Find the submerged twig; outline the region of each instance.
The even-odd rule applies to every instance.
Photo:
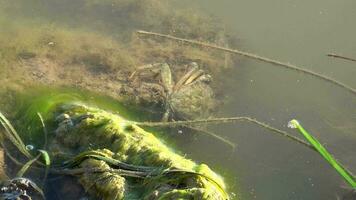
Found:
[[[210,131],[206,130],[196,127],[188,126],[184,126],[186,127],[193,130],[198,132],[199,133],[204,133],[218,140],[219,140],[228,145],[234,150],[236,148],[236,144],[232,142],[227,139],[220,136]]]
[[[327,56],[335,58],[339,58],[342,59],[356,62],[356,59],[355,58],[345,57],[347,56],[338,55],[333,53],[329,53],[328,55],[327,53]]]
[[[219,50],[247,57],[273,64],[284,67],[290,69],[305,73],[329,82],[339,86],[351,92],[351,93],[356,94],[356,89],[353,88],[339,81],[329,77],[297,66],[292,64],[283,62],[254,54],[246,52],[240,50],[232,49],[227,48],[194,40],[186,39],[164,34],[152,32],[144,31],[137,31],[138,34],[153,36],[159,37],[172,40],[178,41],[184,43],[196,45],[200,46]]]
[[[284,131],[273,127],[269,125],[252,118],[248,117],[231,117],[229,118],[218,118],[204,119],[192,120],[184,121],[162,122],[131,122],[139,126],[156,127],[168,127],[181,126],[185,126],[193,124],[220,123],[228,123],[241,121],[245,121],[253,123],[258,125],[271,131],[272,131],[299,143],[315,151],[317,150],[311,145],[303,140]]]

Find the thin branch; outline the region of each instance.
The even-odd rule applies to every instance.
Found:
[[[326,55],[330,57],[338,58],[342,59],[356,62],[356,59],[354,58],[346,57],[341,55],[333,54],[335,53],[330,53]]]
[[[164,34],[157,33],[153,32],[141,31],[137,31],[137,33],[143,35],[159,37],[172,40],[178,41],[183,43],[190,44],[219,50],[243,56],[265,62],[281,66],[288,69],[295,70],[299,72],[305,73],[318,78],[334,84],[343,88],[349,91],[353,94],[356,94],[356,89],[353,88],[339,81],[324,75],[311,71],[307,69],[303,69],[306,67],[299,67],[295,65],[288,63],[283,62],[265,57],[235,49],[231,49],[223,47],[194,40],[186,39]]]
[[[218,135],[217,134],[207,130],[196,127],[188,126],[184,126],[195,131],[199,133],[207,134],[208,135],[228,145],[234,150],[236,148],[236,144],[232,142],[225,138]]]
[[[185,126],[195,124],[205,124],[210,123],[208,124],[218,123],[216,124],[223,123],[229,123],[241,121],[245,121],[256,124],[260,126],[278,134],[301,144],[315,151],[317,150],[311,145],[303,140],[284,131],[273,127],[269,125],[252,118],[248,117],[231,117],[229,118],[218,118],[204,119],[185,121],[162,122],[131,122],[134,124],[139,126],[156,127],[166,127]]]

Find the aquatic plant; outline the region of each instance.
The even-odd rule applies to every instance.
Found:
[[[322,144],[303,128],[297,120],[293,119],[288,123],[288,127],[298,129],[301,134],[310,142],[324,159],[337,171],[352,188],[356,189],[356,180],[355,176],[337,161],[326,149]]]
[[[29,151],[16,131],[11,124],[4,115],[0,111],[0,121],[5,131],[3,136],[1,136],[1,145],[5,152],[5,153],[15,164],[22,165],[21,169],[16,174],[15,178],[8,180],[3,183],[4,188],[1,189],[1,195],[4,195],[10,197],[9,195],[13,195],[15,196],[11,198],[17,199],[16,195],[21,195],[27,197],[30,191],[40,194],[41,198],[45,200],[44,194],[41,188],[37,186],[37,184],[26,178],[23,178],[25,174],[34,163],[37,162],[42,155],[44,159],[44,164],[46,167],[46,173],[45,177],[47,176],[47,172],[49,168],[50,163],[50,159],[48,153],[43,150],[38,150],[39,154],[34,157]],[[9,139],[16,148],[18,150],[30,160],[23,164],[16,158],[11,154],[9,149],[5,145],[3,139]],[[43,165],[41,162],[38,163]],[[16,188],[19,187],[20,189]]]
[[[4,129],[5,129],[4,133],[5,137],[11,141],[17,148],[22,154],[28,158],[32,158],[32,156],[28,151],[26,148],[26,147],[22,140],[16,131],[11,124],[4,115],[0,112],[0,122]]]

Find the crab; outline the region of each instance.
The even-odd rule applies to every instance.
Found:
[[[160,75],[161,82],[160,84],[163,89],[163,103],[164,113],[161,121],[168,121],[174,119],[183,119],[187,120],[189,119],[206,118],[212,111],[215,105],[214,93],[209,84],[211,81],[211,76],[207,74],[201,69],[199,67],[197,63],[193,62],[187,65],[188,70],[178,81],[174,82],[171,67],[166,63],[159,63],[151,64],[140,67],[130,76],[131,78],[139,72],[146,70],[157,71]]]

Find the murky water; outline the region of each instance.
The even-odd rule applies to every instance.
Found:
[[[337,53],[356,58],[356,2],[352,0],[340,1],[291,1],[275,0],[269,1],[215,0],[198,0],[193,3],[189,1],[182,1],[182,6],[205,11],[217,16],[226,24],[227,29],[232,29],[239,37],[238,46],[233,47],[260,55],[295,64],[341,81],[354,88],[356,84],[356,63],[327,57],[326,53]],[[237,149],[233,151],[222,143],[206,136],[181,134],[174,137],[176,147],[193,159],[210,165],[226,178],[232,192],[242,199],[284,200],[289,199],[295,200],[336,199],[336,195],[342,195],[344,191],[339,187],[346,185],[341,178],[318,154],[294,142],[248,123],[227,124],[210,127],[213,131],[237,144]],[[250,116],[299,136],[297,132],[286,127],[289,120],[296,118],[325,145],[343,164],[356,174],[356,97],[346,90],[310,76],[269,64],[240,57],[240,62],[226,76],[225,91],[221,92],[226,96],[227,101],[219,111],[218,116]]]
[[[239,36],[241,46],[237,48],[279,60],[292,63],[334,78],[355,87],[356,63],[330,58],[325,55],[332,52],[356,57],[356,26],[354,26],[356,17],[356,2],[351,0],[347,1],[292,1],[274,0],[270,1],[226,0],[217,1],[209,0],[200,0],[197,4],[203,9],[222,18],[226,22],[228,27],[234,29]],[[306,75],[249,59],[241,58],[241,63],[231,75],[232,80],[226,89],[231,101],[223,108],[222,115],[235,116],[252,116],[278,127],[285,127],[290,119],[296,118],[320,140],[337,158],[354,172],[356,171],[356,127],[355,96],[333,85]],[[248,124],[241,124],[220,126],[216,130],[238,144],[236,152],[230,152],[211,141],[197,140],[187,147],[194,157],[204,160],[210,160],[211,164],[215,164],[228,171],[235,181],[234,191],[241,193],[242,199],[335,199],[335,195],[340,191],[340,185],[344,185],[342,180],[319,155],[299,145]],[[205,149],[201,152],[197,145]],[[288,132],[297,133],[290,129]]]

